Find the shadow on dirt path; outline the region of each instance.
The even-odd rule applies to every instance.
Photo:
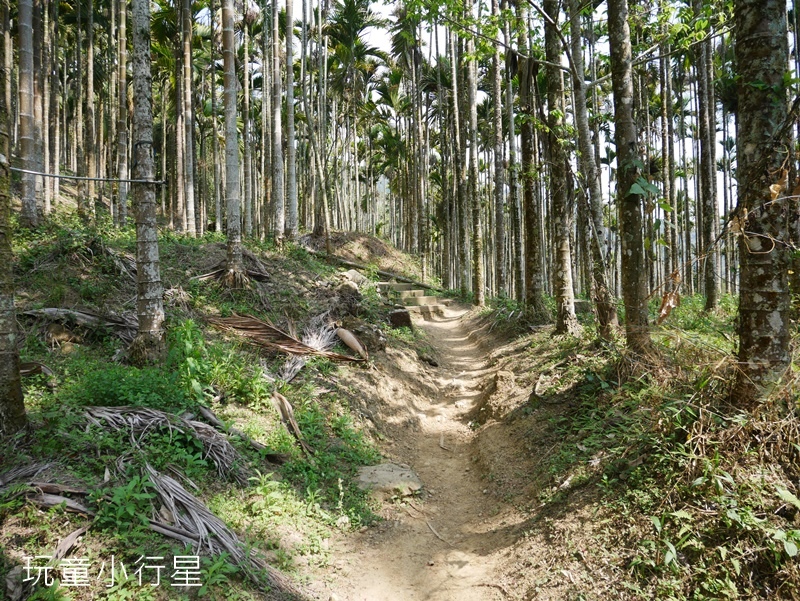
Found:
[[[327,591],[322,598],[346,601],[470,601],[504,599],[508,595],[495,578],[504,552],[513,542],[514,511],[486,492],[488,483],[480,472],[466,416],[479,401],[483,382],[492,370],[486,366],[486,354],[470,335],[475,317],[466,309],[454,307],[446,310],[444,316],[415,323],[427,332],[427,338],[440,360],[435,379],[437,394],[413,400],[420,428],[409,434],[413,442],[407,446],[410,456],[401,458],[421,477],[424,487],[423,497],[388,505],[384,512],[385,522],[334,544],[332,564],[325,577]]]

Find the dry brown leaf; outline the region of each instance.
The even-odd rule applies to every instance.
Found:
[[[784,169],[783,168],[780,180],[770,186],[771,198],[773,201],[776,200],[787,187],[788,179],[788,170]]]
[[[678,292],[674,291],[672,292],[666,292],[663,296],[661,306],[659,310],[659,315],[657,320],[657,324],[661,324],[669,315],[672,309],[678,307],[680,304],[680,296]]]

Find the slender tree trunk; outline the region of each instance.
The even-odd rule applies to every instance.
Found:
[[[716,143],[713,125],[713,106],[709,106],[709,88],[712,84],[708,68],[707,54],[711,52],[710,40],[704,40],[695,46],[695,67],[697,75],[697,86],[700,158],[699,165],[701,221],[698,227],[701,234],[701,239],[698,250],[703,277],[706,300],[705,309],[712,310],[717,304],[717,288],[715,264],[715,254],[712,247],[715,221],[718,220],[715,191],[716,183],[713,147]],[[703,8],[701,0],[693,0],[693,8],[696,15],[701,16]]]
[[[473,303],[479,307],[485,305],[485,287],[486,283],[483,266],[483,247],[482,214],[479,189],[477,97],[477,60],[475,56],[475,45],[474,40],[471,36],[467,41],[467,53],[470,57],[467,64],[467,80],[468,102],[470,108],[469,117],[470,150],[469,173],[469,188],[472,201],[472,218],[471,222],[472,244],[472,279]]]
[[[279,13],[277,0],[273,0],[273,56],[272,83],[273,121],[272,140],[273,144],[272,159],[272,197],[274,204],[274,238],[279,244],[283,238],[285,227],[285,216],[284,169],[282,139],[281,112],[282,99],[280,69]]]
[[[222,34],[224,78],[225,144],[226,185],[227,241],[227,283],[234,288],[240,288],[245,281],[241,232],[241,223],[239,159],[239,146],[237,124],[237,82],[235,65],[234,18],[233,0],[222,0]]]
[[[128,63],[127,48],[127,20],[128,4],[127,0],[119,0],[118,59],[118,106],[117,145],[117,169],[120,180],[128,179],[128,93],[127,70]],[[118,190],[117,213],[117,221],[120,226],[125,226],[127,220],[128,182],[120,182]]]
[[[253,230],[253,196],[252,167],[251,114],[250,67],[250,24],[248,16],[244,15],[242,26],[243,31],[244,63],[243,68],[243,128],[244,190],[244,234],[248,237],[252,236]]]
[[[648,353],[651,348],[648,319],[643,235],[642,196],[632,192],[631,188],[640,176],[635,165],[640,161],[638,153],[638,140],[633,110],[632,52],[628,22],[627,0],[608,0],[608,21],[611,56],[611,68],[614,102],[616,159],[617,163],[617,188],[620,226],[622,287],[626,319],[626,337],[629,348],[636,353]]]
[[[523,206],[525,237],[525,283],[526,287],[525,298],[526,310],[534,323],[545,323],[551,319],[544,301],[544,282],[541,267],[542,246],[541,223],[541,215],[537,205],[535,193],[534,134],[532,121],[535,117],[533,107],[532,91],[535,74],[533,62],[521,57],[519,62],[520,110],[523,115],[521,130],[522,177],[523,187]],[[528,51],[527,34],[523,32],[520,36],[520,55],[526,55]]]
[[[513,233],[513,245],[514,249],[512,263],[514,267],[515,291],[515,298],[521,305],[525,299],[525,273],[524,250],[524,238],[522,228],[522,208],[518,178],[518,172],[516,142],[516,128],[514,114],[513,74],[509,67],[506,84],[506,103],[509,143],[509,190],[511,201],[511,222]],[[510,46],[512,39],[510,22],[507,18],[504,24],[504,37],[506,45]]]
[[[9,81],[7,77],[5,55],[8,48],[4,43],[0,49],[3,55],[0,59],[0,68],[4,69],[0,77],[0,85],[3,89],[0,93],[0,438],[13,434],[26,426],[27,422],[19,370],[19,356],[17,346],[17,325],[15,317],[13,259],[11,240],[11,222],[10,166],[9,161],[10,149],[8,123],[10,107],[7,103],[10,99],[7,88]],[[7,21],[2,22],[4,37],[7,32]],[[2,3],[6,14],[9,9],[7,0]]]
[[[210,4],[211,12],[211,25],[210,56],[211,60],[210,75],[211,83],[210,88],[212,135],[213,187],[213,192],[215,212],[215,232],[222,232],[223,220],[222,211],[221,192],[220,188],[221,180],[220,166],[218,157],[219,153],[219,139],[217,115],[216,88],[217,81],[216,72],[216,5],[215,1],[211,0]]]
[[[33,7],[32,0],[20,0],[18,4],[19,60],[19,153],[24,170],[36,171],[35,145],[34,100],[33,27]],[[19,222],[25,227],[37,227],[40,222],[36,204],[36,175],[22,173],[22,210]]]
[[[94,78],[95,49],[94,36],[94,9],[93,0],[87,0],[86,48],[86,123],[84,147],[86,154],[86,175],[93,178],[98,176],[97,170],[98,144]],[[90,219],[96,217],[97,211],[96,185],[93,180],[89,180],[86,185],[87,195],[87,207]]]
[[[782,0],[737,0],[734,11],[736,60],[738,67],[737,171],[739,184],[736,217],[742,233],[739,240],[740,256],[739,346],[739,368],[732,398],[738,405],[747,406],[764,397],[782,378],[790,364],[790,299],[787,277],[791,251],[786,242],[797,215],[787,218],[788,202],[783,189],[774,194],[770,187],[781,184],[781,179],[787,176],[784,166],[790,131],[786,124],[787,114],[785,74],[788,68],[786,5]]]
[[[584,178],[588,195],[589,213],[586,220],[587,234],[591,258],[592,292],[598,319],[598,335],[604,339],[610,339],[618,324],[616,309],[610,290],[605,253],[606,239],[603,216],[601,183],[592,148],[591,133],[588,115],[580,15],[580,3],[576,0],[570,0],[570,19],[572,60],[574,69],[573,82],[575,101],[575,117],[578,134],[579,156],[578,154],[579,169]]]
[[[137,304],[138,334],[131,347],[132,358],[138,363],[147,363],[159,361],[165,353],[163,291],[160,277],[155,185],[151,183],[134,183],[131,190],[136,222]],[[152,81],[150,62],[150,15],[149,0],[132,0],[133,47],[132,66],[134,97],[133,126],[132,130],[134,154],[133,180],[153,181],[155,175],[153,145]]]
[[[572,217],[568,200],[567,155],[562,139],[564,135],[564,90],[561,70],[553,65],[560,63],[561,57],[561,47],[557,31],[559,12],[559,0],[544,0],[544,10],[550,19],[545,24],[545,48],[547,61],[552,64],[546,67],[548,110],[548,142],[550,153],[549,185],[553,210],[555,254],[554,274],[555,296],[557,308],[555,334],[578,334],[580,330],[575,311],[570,240],[569,233],[572,227]]]
[[[195,194],[194,159],[194,130],[192,102],[193,90],[192,65],[192,43],[193,33],[192,0],[183,0],[181,14],[182,44],[182,90],[184,137],[183,154],[184,195],[186,224],[186,233],[191,237],[195,237],[198,232],[196,217]]]
[[[294,56],[293,52],[294,34],[293,0],[286,0],[286,91],[287,119],[286,128],[287,142],[286,165],[286,214],[285,235],[288,240],[294,240],[298,234],[298,220],[297,165],[295,132],[294,95]]]
[[[498,296],[505,296],[507,285],[505,245],[505,216],[504,205],[505,171],[503,161],[503,100],[501,86],[502,81],[500,55],[500,30],[498,29],[497,42],[493,56],[492,68],[494,109],[493,114],[494,136],[494,167],[495,171],[494,194],[494,209],[495,213],[494,232],[495,266],[495,291]],[[500,19],[499,0],[492,0],[492,14],[495,19]]]

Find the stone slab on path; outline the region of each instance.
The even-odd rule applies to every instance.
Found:
[[[371,490],[374,496],[382,500],[394,496],[404,497],[413,495],[422,488],[422,482],[414,471],[407,467],[391,463],[386,463],[377,465],[360,467],[358,471],[357,485],[363,490]]]

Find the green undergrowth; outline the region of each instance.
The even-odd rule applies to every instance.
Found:
[[[59,540],[82,525],[91,526],[83,548],[96,566],[114,560],[131,564],[143,556],[173,556],[189,553],[179,545],[147,528],[159,510],[153,486],[143,466],[172,475],[236,531],[246,544],[260,550],[274,567],[292,572],[296,563],[327,562],[329,540],[334,530],[362,527],[376,520],[370,499],[354,485],[357,468],[381,459],[363,424],[335,383],[338,365],[321,358],[310,359],[291,384],[273,378],[287,356],[264,353],[206,325],[207,315],[249,314],[300,332],[309,319],[326,311],[339,283],[336,270],[294,245],[279,251],[268,245],[249,246],[272,276],[269,281],[238,292],[225,289],[216,283],[190,278],[212,271],[224,255],[224,239],[215,233],[194,240],[166,233],[159,238],[167,314],[168,353],[163,365],[139,368],[119,363],[125,346],[110,330],[88,331],[68,322],[69,341],[52,339],[46,326],[24,316],[21,361],[38,361],[48,366],[55,375],[29,377],[24,382],[31,432],[19,435],[0,454],[0,471],[34,461],[51,463],[44,477],[90,491],[82,500],[96,514],[88,519],[58,508],[43,511],[25,502],[21,487],[10,487],[0,497],[0,581],[24,556],[51,554]],[[23,310],[50,307],[83,308],[103,315],[133,310],[134,284],[120,267],[119,258],[132,255],[135,243],[132,228],[116,230],[105,224],[89,229],[73,218],[56,217],[34,234],[24,231],[15,241],[18,307]],[[234,470],[245,478],[224,477],[193,433],[157,427],[136,434],[93,424],[84,415],[89,407],[130,406],[156,410],[200,421],[200,405],[211,408],[222,420],[267,447],[261,452],[234,435],[230,440],[242,458]],[[103,599],[186,598],[246,599],[262,597],[228,557],[202,558],[203,589],[190,591],[142,586],[135,582],[92,582],[91,597]],[[270,399],[276,390],[292,403],[294,417],[312,454],[304,453],[282,423]],[[359,307],[359,319],[379,321],[386,313],[378,297],[367,289]],[[56,586],[36,589],[37,598],[83,598],[74,589]],[[341,345],[333,350],[350,353]]]
[[[610,525],[595,541],[626,575],[619,594],[645,599],[689,600],[762,598],[795,600],[800,594],[800,571],[796,560],[800,546],[800,462],[800,422],[793,382],[785,385],[757,410],[745,411],[729,398],[736,368],[733,359],[735,302],[725,296],[715,312],[704,313],[700,297],[689,297],[654,332],[655,351],[650,357],[636,357],[614,344],[599,345],[586,339],[550,339],[548,333],[535,334],[532,352],[537,355],[537,392],[521,410],[525,415],[549,408],[549,431],[555,442],[543,462],[551,483],[541,488],[539,501],[546,508],[562,507],[576,490],[589,486],[599,494],[599,504]]]

